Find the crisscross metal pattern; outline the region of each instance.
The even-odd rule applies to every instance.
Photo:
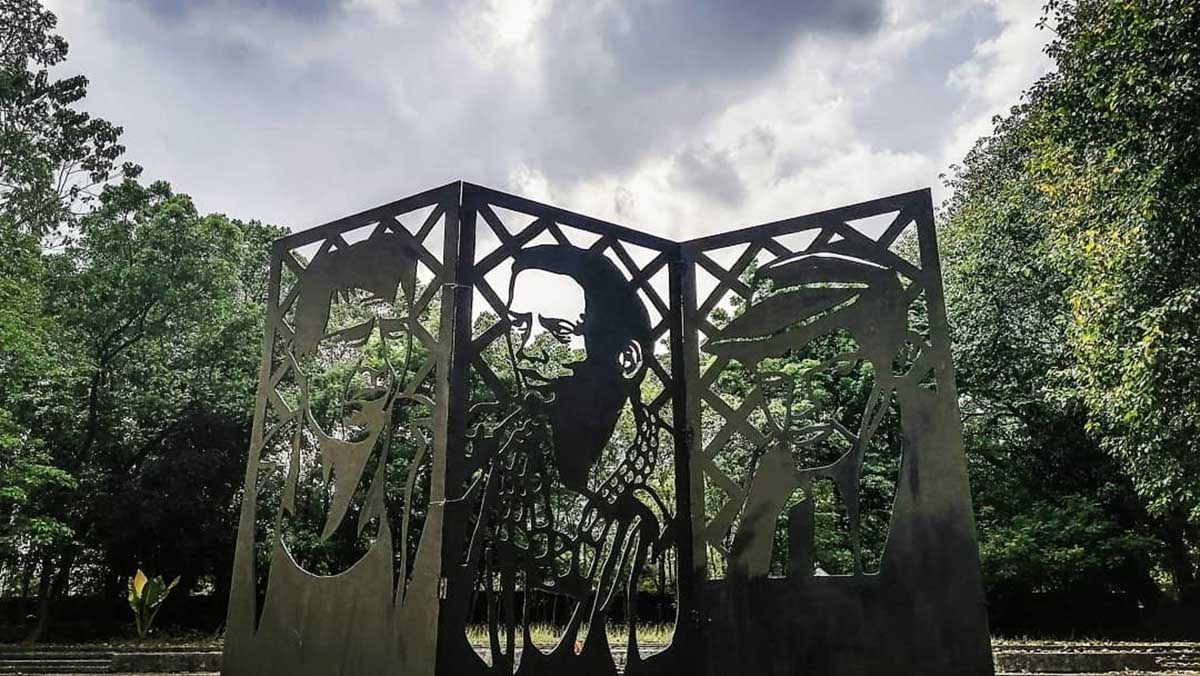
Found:
[[[452,272],[431,249],[444,250],[448,243],[444,241],[433,242],[433,232],[454,205],[435,204],[430,211],[429,205],[414,206],[398,203],[390,209],[384,207],[338,221],[332,229],[326,226],[276,241],[277,264],[283,264],[294,278],[302,275],[309,262],[332,251],[351,246],[344,236],[347,232],[370,228],[371,232],[363,239],[367,240],[389,233],[406,233],[411,235],[421,262],[428,272],[421,294],[414,305],[414,315],[419,317],[425,314],[446,285],[452,283]],[[284,297],[269,309],[267,319],[276,338],[271,362],[276,367],[269,376],[270,386],[267,396],[275,415],[282,421],[291,420],[299,412],[284,400],[276,389],[295,364],[289,356],[295,331],[289,318],[297,300],[299,288],[295,283],[275,291]],[[439,358],[446,353],[446,336],[435,336],[419,322],[413,321],[409,327],[428,351],[429,357],[419,368],[417,377],[410,381],[405,394],[413,394],[427,381]],[[399,218],[413,213],[429,211],[414,231]],[[315,247],[315,252],[308,256],[301,251]]]
[[[697,332],[697,347],[701,347],[719,331],[713,322],[714,311],[726,304],[731,293],[748,303],[754,292],[743,278],[757,267],[803,254],[821,253],[856,256],[884,262],[913,283],[922,284],[925,276],[917,263],[910,262],[893,250],[893,244],[913,226],[920,210],[917,198],[910,204],[897,204],[887,201],[785,221],[684,244],[684,257],[698,275],[708,275],[713,284],[687,313],[686,324]],[[704,483],[692,484],[702,492],[705,484],[722,492],[727,497],[715,511],[695,510],[692,528],[703,536],[704,548],[694,553],[709,578],[720,578],[731,555],[726,541],[742,511],[750,478],[738,482],[716,462],[733,437],[738,433],[756,447],[768,443],[768,436],[750,422],[750,416],[766,403],[759,386],[755,385],[738,405],[731,405],[713,387],[731,364],[726,356],[714,356],[703,363],[696,379],[689,386],[701,415],[701,429],[716,431],[695,445],[694,469],[698,469]],[[848,222],[895,213],[893,219],[873,237]],[[812,235],[803,246],[793,249],[782,239],[805,233]],[[729,261],[722,266],[714,257],[724,254]],[[709,561],[710,552],[716,554],[721,560]],[[715,426],[706,422],[715,418]],[[695,504],[704,504],[694,496]]]
[[[644,264],[638,264],[627,249],[636,245],[606,232],[591,219],[573,219],[564,212],[557,212],[558,220],[544,214],[536,203],[522,201],[516,204],[508,195],[503,200],[506,209],[533,217],[529,223],[514,228],[504,222],[487,200],[479,204],[475,212],[497,244],[491,251],[477,260],[472,267],[473,285],[487,305],[486,310],[498,318],[505,315],[505,302],[485,277],[518,251],[546,233],[557,243],[609,254],[622,266],[630,281],[657,312],[659,317],[652,327],[652,336],[655,343],[660,343],[670,331],[671,306],[659,291],[666,287],[666,269],[673,250],[666,245]],[[507,395],[505,386],[482,357],[487,348],[503,336],[504,328],[502,322],[495,322],[473,337],[471,367],[499,398]],[[663,351],[648,361],[649,368],[661,385],[661,391],[649,405],[649,409],[656,414],[667,414],[674,389],[669,352]],[[594,242],[582,246],[566,234],[574,230],[598,234]],[[476,317],[485,308],[472,308],[472,312]],[[477,242],[486,240],[477,234]]]

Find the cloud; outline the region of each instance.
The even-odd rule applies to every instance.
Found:
[[[695,129],[750,92],[782,63],[797,40],[816,34],[863,35],[878,29],[884,12],[881,0],[847,0],[840,2],[758,0],[736,3],[719,0],[630,0],[626,2],[559,2],[546,12],[537,26],[537,61],[531,65],[541,106],[523,111],[531,117],[530,134],[523,138],[524,158],[560,180],[579,180],[600,173],[620,172],[673,145],[686,142]]]
[[[217,9],[223,12],[259,11],[276,12],[281,14],[314,19],[323,17],[339,9],[342,4],[341,0],[221,0],[214,2],[199,3],[194,0],[133,0],[134,4],[141,6],[153,13],[172,18],[180,18],[198,10],[210,11]]]
[[[145,165],[148,178],[167,178],[205,209],[302,228],[461,177],[667,235],[691,236],[933,184],[993,114],[1011,105],[1036,73],[1038,0],[878,0],[725,2],[721,0],[462,0],[323,0],[192,3],[181,0],[49,0],[73,49],[64,70],[90,76],[89,110],[125,125],[130,158]]]
[[[862,137],[878,145],[896,150],[919,151],[937,143],[947,132],[948,123],[962,103],[962,91],[949,85],[949,73],[972,56],[978,44],[998,32],[1003,27],[988,6],[965,4],[946,8],[937,19],[920,27],[921,34],[917,45],[880,64],[867,96],[863,96],[853,110],[855,127],[861,131]]]
[[[733,206],[739,206],[746,197],[747,191],[739,176],[729,153],[716,150],[709,145],[689,148],[675,156],[671,183],[685,192],[697,193]]]

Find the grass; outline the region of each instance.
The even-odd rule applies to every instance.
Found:
[[[59,649],[76,648],[99,650],[190,650],[203,651],[222,650],[223,638],[206,633],[191,632],[165,627],[161,633],[140,642],[135,638],[119,637],[95,641],[49,642],[29,646]],[[1161,648],[1174,647],[1200,650],[1200,642],[1155,640],[1125,641],[1084,637],[1047,639],[1015,636],[992,636],[992,646],[997,649],[1057,649],[1065,647],[1070,649],[1133,650],[1150,647]],[[670,643],[674,628],[669,622],[638,625],[638,642],[647,645],[664,645]],[[547,624],[539,624],[530,628],[533,642],[545,651],[559,641],[563,628]],[[468,626],[467,637],[474,646],[486,647],[489,643],[486,624]],[[623,626],[609,626],[608,641],[612,646],[624,646],[627,640],[627,629]],[[5,648],[22,645],[14,643],[0,643]],[[581,632],[580,639],[586,637],[586,628]]]
[[[118,637],[94,641],[60,642],[51,641],[37,645],[59,648],[75,647],[104,650],[122,650],[137,649],[149,651],[190,649],[199,651],[222,650],[223,638],[209,634],[173,630],[168,627],[158,634],[140,642],[135,638]],[[673,624],[654,624],[638,625],[638,639],[640,644],[655,645],[664,645],[670,642],[674,629]],[[531,627],[531,636],[535,644],[544,649],[552,647],[561,637],[563,628],[547,624],[538,624]],[[487,625],[477,624],[467,627],[468,640],[475,646],[487,647],[489,643]],[[619,625],[608,626],[608,638],[610,645],[625,645],[627,641],[627,627]],[[586,637],[587,629],[585,626],[580,633],[580,640]],[[521,640],[518,632],[517,641]]]
[[[674,626],[670,624],[644,624],[637,627],[637,636],[640,644],[666,644],[670,642],[674,632]],[[531,638],[536,645],[543,648],[552,647],[562,635],[563,628],[547,624],[535,624],[530,628]],[[490,642],[486,625],[478,624],[467,627],[468,640],[474,645],[487,646]],[[612,625],[607,627],[609,645],[623,645],[627,642],[628,630],[625,625]],[[583,640],[588,632],[585,626],[580,633],[579,639]],[[519,634],[517,640],[521,640]]]

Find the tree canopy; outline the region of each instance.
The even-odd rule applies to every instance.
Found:
[[[942,241],[965,411],[983,421],[969,439],[979,460],[1001,459],[999,475],[981,466],[977,474],[1001,480],[1016,467],[1027,466],[1033,473],[1013,489],[1024,495],[1032,486],[1070,518],[1047,539],[1030,536],[1037,549],[1066,545],[1084,552],[1100,572],[1142,567],[1178,594],[1195,595],[1200,532],[1200,399],[1196,395],[1200,349],[1200,241],[1195,236],[1200,189],[1200,8],[1192,2],[1052,1],[1043,23],[1055,31],[1047,51],[1056,65],[967,157],[950,182],[954,192],[943,212]],[[981,518],[985,537],[1008,530],[1045,506],[1038,500],[1026,503],[1031,511],[1003,509],[982,497]],[[1088,531],[1063,540],[1073,524],[1095,526],[1108,519],[1110,526],[1101,543]],[[1076,556],[1064,556],[1060,565],[1078,570]],[[991,491],[992,481],[975,481],[977,492]],[[1003,547],[1023,541],[1015,531]],[[1048,522],[1047,511],[1029,525]],[[1004,525],[988,531],[997,516]]]

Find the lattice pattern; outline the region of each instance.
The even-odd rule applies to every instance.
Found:
[[[296,281],[311,262],[341,248],[387,234],[408,234],[415,245],[423,268],[420,273],[423,289],[414,306],[414,316],[423,316],[435,301],[440,300],[442,288],[453,281],[453,271],[440,260],[442,252],[455,244],[446,242],[443,223],[448,205],[441,204],[414,206],[404,203],[397,203],[277,241],[275,265],[278,285],[272,292],[272,305],[267,316],[274,339],[267,397],[276,424],[281,425],[292,421],[300,412],[293,402],[288,402],[278,389],[281,383],[293,377],[296,366],[293,351],[295,332],[292,320],[300,289]],[[445,348],[446,335],[433,335],[427,327],[418,322],[412,322],[409,326],[428,351],[429,357],[419,368],[417,376],[410,381],[405,394],[413,394],[427,382]],[[346,237],[349,233],[356,235],[350,242]],[[268,431],[265,438],[273,435]]]
[[[479,242],[488,242],[493,236],[497,242],[485,255],[479,256],[473,266],[474,287],[486,307],[472,308],[475,315],[485,310],[500,318],[505,312],[505,302],[489,280],[489,276],[521,249],[534,244],[555,243],[584,248],[610,256],[626,275],[652,313],[652,338],[657,345],[666,338],[670,328],[670,309],[663,295],[667,286],[667,266],[670,259],[670,251],[655,251],[624,241],[615,235],[594,233],[593,226],[538,215],[535,207],[523,212],[500,209],[511,216],[506,224],[492,205],[483,204],[478,209],[481,233],[477,236]],[[505,329],[503,322],[495,322],[476,334],[471,347],[472,359],[471,366],[497,397],[504,398],[510,394],[483,357],[488,348],[501,338]],[[668,419],[673,387],[669,351],[656,349],[656,358],[648,361],[650,372],[659,382],[662,391],[648,404],[650,411]],[[639,263],[629,250],[634,249],[645,262]],[[521,218],[522,214],[533,218]]]
[[[784,665],[818,665],[829,673],[990,673],[990,652],[937,261],[930,193],[922,191],[685,242],[676,242],[460,181],[276,241],[259,386],[235,559],[223,665],[228,674],[617,674],[617,660],[603,627],[625,607],[624,674],[772,673]],[[850,582],[818,578],[812,564],[814,482],[832,481],[844,504],[858,503],[864,448],[885,416],[903,426],[903,465],[879,576],[863,570],[858,531],[849,536],[856,565]],[[326,527],[350,512],[356,516],[337,572],[319,575],[288,555],[282,534],[261,538],[266,502],[294,500],[302,448],[308,468],[340,495],[338,476],[363,477],[353,510],[316,508]],[[638,647],[638,587],[649,561],[674,574],[676,629],[670,645],[651,657]],[[842,355],[871,376],[830,423],[818,423],[813,373],[835,380]],[[337,437],[308,422],[308,374],[337,384],[365,373],[365,393],[338,399],[325,387],[320,404],[348,419]],[[533,644],[528,624],[543,593],[574,608],[559,641],[548,653]],[[352,325],[329,335],[316,328],[305,303],[332,287],[364,306],[363,317],[337,305]],[[420,506],[423,525],[367,533],[368,547],[358,548],[375,516]],[[356,460],[398,446],[408,478],[399,501],[386,458],[372,472]],[[788,553],[803,553],[780,577],[771,556],[786,513]],[[487,616],[489,659],[485,661],[467,639],[481,604]],[[360,435],[382,420],[412,426],[414,446],[405,438]],[[523,305],[532,281],[559,285],[568,313],[550,305],[555,288]],[[834,332],[834,358],[792,358]],[[811,451],[825,439],[801,438],[823,424],[850,440]],[[339,348],[379,348],[340,371]],[[404,367],[393,369],[391,335],[406,335]],[[391,292],[398,258],[405,316]],[[399,410],[380,391],[411,399]],[[267,589],[256,566],[267,558],[270,566]],[[842,421],[861,411],[857,434]],[[364,325],[372,339],[344,339]],[[789,382],[776,363],[802,372]],[[414,475],[427,490],[413,499]],[[322,358],[335,368],[309,369]],[[513,268],[532,271],[514,282]]]
[[[913,231],[922,203],[917,196],[908,204],[877,203],[785,221],[722,237],[704,239],[685,245],[685,256],[695,268],[698,294],[696,307],[689,312],[689,325],[697,331],[699,348],[719,331],[713,323],[714,311],[727,306],[731,295],[750,302],[754,291],[743,279],[749,270],[803,254],[822,253],[858,257],[879,262],[898,272],[909,283],[925,286],[926,276],[919,266],[895,250],[903,234]],[[694,448],[693,471],[699,470],[705,483],[720,490],[727,498],[717,509],[697,509],[693,515],[693,526],[700,534],[708,552],[695,553],[706,558],[714,553],[720,558],[705,567],[710,576],[719,577],[732,555],[726,542],[745,505],[750,477],[737,479],[717,465],[717,458],[737,434],[755,446],[765,445],[770,439],[759,427],[751,424],[748,418],[766,404],[761,388],[756,384],[738,405],[727,401],[713,387],[731,365],[728,356],[715,356],[705,364],[697,382],[688,384],[706,422],[715,418],[716,425],[702,424],[702,429],[715,429],[711,436],[703,435]]]

